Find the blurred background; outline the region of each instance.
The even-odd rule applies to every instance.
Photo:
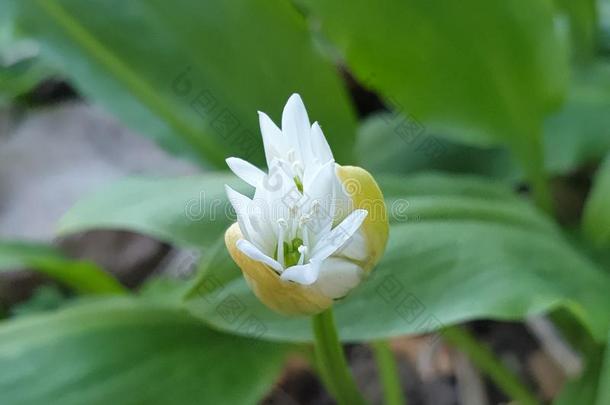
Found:
[[[610,0],[501,1],[321,1],[242,0],[233,2],[80,0],[24,1],[0,0],[0,240],[55,249],[70,259],[89,260],[112,274],[125,286],[135,291],[154,276],[184,277],[197,255],[164,240],[110,226],[57,236],[58,223],[78,200],[126,176],[170,177],[225,170],[224,158],[237,155],[259,164],[263,161],[256,111],[266,111],[277,123],[285,100],[294,92],[301,93],[312,121],[320,121],[339,163],[360,165],[373,173],[409,175],[430,171],[480,176],[529,196],[539,173],[547,173],[555,217],[569,233],[577,231],[595,174],[610,147]],[[391,342],[409,404],[500,404],[510,400],[474,368],[466,356],[438,342],[434,335],[397,338]],[[473,321],[467,327],[494,350],[547,403],[558,397],[566,380],[583,372],[582,359],[544,316],[537,316],[518,321]],[[56,309],[75,297],[70,288],[29,269],[28,260],[6,261],[0,274],[0,311],[6,319]],[[264,404],[333,404],[309,364],[297,356],[286,362],[278,380],[264,392]],[[359,384],[375,404],[383,401],[372,352],[365,345],[348,345],[348,357]]]

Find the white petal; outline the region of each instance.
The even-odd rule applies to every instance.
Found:
[[[329,161],[322,165],[307,165],[316,171],[312,170],[307,171],[303,179],[303,188],[305,193],[310,194],[315,194],[329,198],[332,196],[333,188],[333,182],[336,176],[335,161]]]
[[[311,128],[312,148],[313,154],[316,159],[321,163],[325,163],[333,159],[332,152],[328,143],[318,123],[319,122],[314,122]]]
[[[259,111],[259,123],[261,131],[267,164],[270,168],[273,158],[282,158],[287,152],[286,142],[283,138],[282,132],[268,116],[264,113]]]
[[[330,231],[335,214],[334,195],[334,189],[333,185],[335,174],[335,165],[334,161],[329,161],[328,163],[320,167],[318,171],[313,175],[309,175],[304,178],[303,186],[304,202],[303,208],[311,217],[309,227],[315,231],[313,235],[321,235]]]
[[[296,282],[303,285],[310,285],[316,282],[318,278],[319,273],[320,269],[320,263],[315,261],[302,265],[298,265],[292,266],[283,271],[280,277],[284,280]]]
[[[363,271],[358,265],[344,259],[330,257],[322,262],[319,275],[315,287],[328,297],[335,299],[345,296],[348,292],[359,284],[362,279]]]
[[[274,159],[269,169],[269,173],[262,181],[255,191],[254,204],[255,208],[259,208],[263,217],[261,221],[265,221],[275,227],[278,219],[289,217],[289,211],[291,204],[295,204],[300,199],[300,195],[294,182],[282,168],[281,166],[277,164],[278,160]]]
[[[312,260],[316,260],[320,261],[325,259],[339,249],[358,229],[368,214],[367,210],[359,209],[353,212],[338,225],[334,228],[316,244],[314,251],[312,254]]]
[[[225,185],[225,190],[228,198],[234,209],[236,213],[238,222],[243,235],[245,238],[250,239],[253,233],[249,218],[249,213],[252,200],[236,191],[227,185]]]
[[[337,224],[344,220],[354,209],[353,205],[354,205],[352,198],[346,193],[345,188],[338,177],[336,175],[333,183],[334,193],[334,202],[335,206],[334,215],[334,219],[333,224]]]
[[[322,165],[317,161],[311,161],[313,162],[308,162],[305,165],[303,172],[303,177],[302,181],[305,188],[305,183],[311,183],[311,179],[313,179],[317,174],[323,165]]]
[[[361,228],[358,231],[354,233],[350,239],[339,249],[340,255],[354,261],[364,261],[368,256],[368,250],[365,237]]]
[[[264,172],[255,166],[248,162],[239,158],[231,157],[225,160],[227,164],[233,173],[250,185],[254,187],[257,187],[265,176]]]
[[[289,179],[291,179],[291,183],[295,183],[293,179],[296,177],[296,173],[294,171],[292,167],[286,160],[274,158],[269,166],[271,174],[272,169],[277,166],[278,168],[282,170]]]
[[[278,272],[282,272],[282,267],[277,261],[261,252],[258,248],[248,241],[244,239],[241,239],[236,242],[236,247],[241,251],[247,256],[252,259],[263,263],[267,265]]]
[[[283,198],[291,191],[297,188],[294,178],[294,173],[290,167],[285,161],[274,159],[269,169],[269,173],[266,180],[262,183],[261,187],[264,187],[267,192],[274,203],[281,203]]]
[[[294,149],[298,156],[300,161],[306,164],[312,160],[311,151],[311,143],[310,124],[306,109],[300,96],[295,93],[288,100],[284,108],[282,116],[282,133],[286,138],[290,146]]]

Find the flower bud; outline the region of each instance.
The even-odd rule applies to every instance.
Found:
[[[312,315],[323,311],[332,305],[333,298],[324,294],[319,284],[323,279],[311,285],[303,285],[292,281],[282,280],[279,274],[266,264],[251,258],[237,248],[237,242],[244,237],[237,222],[226,231],[225,242],[230,255],[241,270],[248,284],[258,298],[267,306],[277,312],[288,315]],[[363,271],[358,283],[368,274],[377,263],[384,252],[388,237],[389,228],[386,208],[381,191],[372,176],[364,169],[352,166],[339,166],[336,171],[343,185],[348,184],[356,185],[350,193],[351,205],[354,209],[359,208],[369,210],[369,214],[361,226],[365,241],[364,245],[366,249],[365,258],[357,263]],[[357,285],[349,284],[350,289]],[[331,280],[327,282],[338,282]]]
[[[237,214],[237,222],[226,231],[225,240],[230,255],[242,271],[249,285],[258,298],[271,309],[287,315],[312,315],[323,311],[332,305],[334,300],[344,297],[366,277],[383,254],[388,236],[388,219],[382,193],[372,176],[362,168],[337,165],[319,125],[310,123],[300,97],[294,94],[288,101],[284,110],[281,130],[262,112],[259,116],[269,171],[266,173],[247,162],[237,158],[226,159],[229,167],[241,178],[255,188],[254,198],[250,199],[227,186],[227,195]]]

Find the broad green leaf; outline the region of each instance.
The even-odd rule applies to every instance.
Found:
[[[471,176],[438,174],[430,173],[406,177],[396,176],[379,176],[377,179],[384,194],[391,224],[411,223],[425,221],[464,220],[472,220],[503,223],[512,225],[517,224],[523,227],[554,233],[556,229],[552,222],[532,208],[530,204],[514,195],[510,188]]]
[[[347,2],[335,0],[302,0],[314,20],[319,20],[322,30],[339,49],[351,70],[364,85],[380,92],[394,109],[423,122],[430,132],[442,134],[480,145],[487,145],[509,140],[525,154],[537,136],[544,115],[558,106],[561,101],[567,76],[567,64],[565,50],[554,28],[552,4],[545,0],[514,0],[502,1],[470,0],[455,2],[420,0],[384,0],[374,3],[364,0]]]
[[[95,293],[99,294],[122,293],[126,291],[117,280],[94,264],[89,262],[72,260],[66,257],[60,252],[48,245],[26,242],[0,241],[0,272],[17,270],[23,268],[33,269],[69,286],[79,292],[84,293]]]
[[[232,259],[227,255],[224,240],[224,235],[221,235],[214,244],[204,251],[202,255],[192,256],[193,261],[185,265],[191,268],[184,273],[178,271],[178,277],[170,275],[156,277],[147,281],[138,292],[140,296],[177,304],[182,302],[185,298],[201,294],[202,290],[210,293],[212,289],[220,287],[241,276],[241,272],[235,267],[231,267]],[[179,277],[185,273],[188,277]],[[213,285],[208,281],[214,279]]]
[[[480,177],[463,175],[452,175],[436,173],[422,173],[417,175],[405,176],[397,176],[387,175],[377,176],[376,179],[380,185],[385,198],[408,198],[412,196],[459,196],[497,201],[508,200],[515,200],[513,191],[509,187],[495,183]]]
[[[356,155],[362,166],[377,172],[401,172],[406,173],[424,170],[438,170],[481,174],[511,181],[522,180],[523,174],[506,150],[498,148],[491,149],[472,147],[448,140],[427,130],[422,123],[415,123],[408,132],[401,131],[402,116],[394,114],[380,114],[365,121],[359,129],[356,147]],[[545,120],[544,133],[545,164],[547,172],[554,174],[566,174],[584,165],[600,161],[610,150],[610,116],[606,113],[610,108],[610,64],[602,60],[577,70],[570,85],[566,101],[562,108]]]
[[[118,300],[101,300],[76,306],[51,314],[27,317],[4,323],[0,328],[0,364],[3,371],[0,377],[0,397],[5,404],[115,404],[220,403],[251,404],[257,402],[269,388],[279,372],[284,351],[283,347],[211,331],[196,319],[177,309],[143,301],[122,299]]]
[[[355,153],[358,164],[375,173],[411,173],[422,171],[438,170],[455,173],[468,173],[484,175],[504,180],[513,181],[521,177],[520,171],[511,156],[506,149],[496,148],[483,148],[470,146],[449,140],[441,136],[428,133],[423,126],[414,126],[412,131],[408,133],[400,132],[401,116],[384,112],[367,119],[358,130]]]
[[[162,275],[154,276],[146,280],[137,292],[137,296],[141,298],[154,300],[170,304],[175,304],[181,302],[186,292],[189,291],[189,284],[182,279],[173,275]]]
[[[599,245],[610,246],[610,154],[605,161],[600,167],[596,176],[594,184],[586,203],[583,218],[583,228],[588,237]]]
[[[511,181],[522,180],[523,175],[511,156],[501,148],[478,148],[455,142],[430,132],[422,123],[413,121],[409,131],[405,132],[401,130],[402,115],[383,113],[367,119],[359,129],[356,147],[357,158],[361,165],[375,172],[396,172],[407,173],[424,170],[437,170],[480,174]],[[610,151],[610,116],[606,113],[610,108],[610,65],[603,60],[578,70],[574,74],[564,106],[545,120],[544,135],[545,164],[547,172],[554,174],[564,174],[601,159]]]
[[[361,341],[436,330],[448,325],[474,319],[519,319],[560,307],[570,310],[598,340],[604,339],[609,323],[606,309],[610,307],[610,277],[566,242],[550,222],[516,197],[502,197],[501,193],[484,197],[481,188],[473,191],[473,184],[460,188],[461,179],[457,177],[446,178],[446,184],[451,184],[454,192],[439,192],[436,199],[431,194],[436,186],[429,186],[432,177],[428,177],[428,183],[416,178],[424,191],[418,195],[415,181],[404,192],[405,201],[413,201],[406,206],[410,216],[397,218],[390,207],[399,197],[396,183],[387,194],[393,222],[386,254],[369,279],[334,307],[342,339],[349,341]],[[240,332],[215,310],[216,305],[229,297],[235,297],[269,328],[263,338],[274,340],[303,341],[311,339],[308,319],[282,317],[265,308],[255,297],[241,278],[219,288],[208,288],[217,281],[210,277],[185,304],[191,311],[217,328],[235,333]],[[234,271],[232,263],[228,262],[226,271]],[[463,203],[463,208],[454,208]]]
[[[110,186],[78,202],[61,220],[59,226],[60,235],[94,229],[122,229],[147,234],[164,241],[187,247],[203,248],[212,245],[235,218],[234,214],[226,196],[224,185],[228,184],[236,189],[245,191],[244,183],[228,172],[220,172],[201,175],[175,178],[134,178],[126,179]]]
[[[610,108],[610,63],[603,61],[578,70],[574,75],[573,81],[570,87],[565,105],[559,111],[548,118],[545,123],[545,153],[547,170],[554,173],[563,173],[575,169],[584,164],[601,160],[610,150],[610,117],[607,112]]]
[[[263,161],[256,110],[268,112],[274,119],[279,120],[281,109],[292,92],[302,94],[312,119],[321,122],[339,161],[349,161],[355,126],[354,115],[336,70],[315,51],[302,16],[287,1],[240,0],[228,2],[217,0],[203,2],[151,0],[119,1],[43,0],[45,1],[15,1],[16,24],[21,33],[38,41],[44,58],[58,67],[84,94],[105,107],[132,127],[155,139],[170,150],[224,167],[224,158],[233,155]]]
[[[187,299],[212,293],[218,289],[223,288],[233,280],[240,278],[241,272],[234,264],[233,260],[228,254],[224,240],[223,234],[212,247],[208,250],[200,261],[196,277],[189,285],[188,290],[182,295],[182,299]]]

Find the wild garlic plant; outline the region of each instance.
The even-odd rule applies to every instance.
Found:
[[[388,236],[388,222],[382,193],[371,175],[361,168],[337,165],[319,123],[310,124],[306,109],[299,95],[294,93],[288,100],[283,110],[281,130],[266,114],[259,112],[260,125],[268,168],[266,172],[241,159],[233,157],[226,162],[235,174],[255,189],[253,199],[249,198],[226,186],[227,195],[237,215],[237,222],[226,231],[225,241],[231,256],[240,268],[253,291],[262,302],[275,311],[291,315],[314,315],[313,324],[316,340],[316,351],[339,399],[346,403],[357,403],[363,401],[349,374],[337,337],[330,307],[334,300],[344,297],[363,280],[383,254]],[[356,183],[358,187],[345,188],[346,183]],[[371,207],[381,207],[381,211],[368,212]],[[375,202],[365,208],[363,201]]]
[[[0,215],[20,235],[29,235],[30,224],[55,211],[57,195],[73,196],[66,174],[92,186],[78,161],[102,173],[127,177],[79,200],[58,223],[58,236],[106,228],[145,234],[172,247],[166,273],[150,269],[143,283],[127,286],[99,266],[71,259],[53,247],[25,241],[0,241],[0,271],[33,268],[63,285],[54,295],[33,295],[26,308],[14,303],[12,274],[2,300],[5,311],[0,325],[0,401],[3,404],[75,403],[254,404],[275,384],[288,353],[305,355],[334,399],[343,405],[363,402],[349,371],[340,341],[373,350],[386,404],[404,404],[405,381],[397,376],[389,341],[419,334],[436,349],[439,338],[463,352],[507,396],[503,400],[529,405],[549,400],[546,383],[514,373],[468,330],[470,320],[522,322],[528,328],[537,320],[554,329],[552,336],[585,365],[580,376],[567,367],[565,389],[551,399],[562,404],[610,404],[610,152],[607,112],[609,104],[609,47],[603,2],[543,0],[433,2],[428,0],[270,2],[264,0],[78,1],[77,0],[5,1],[0,38],[1,163],[10,170],[0,176]],[[173,156],[139,165],[149,157],[95,126],[95,151],[121,150],[111,162],[121,167],[131,158],[128,174],[107,164],[92,166],[87,154],[57,146],[45,154],[46,148],[36,145],[46,159],[34,159],[21,143],[33,131],[27,121],[42,113],[44,139],[54,139],[65,125],[47,125],[48,118],[78,129],[79,114],[56,115],[30,108],[42,99],[56,106],[59,93],[105,110],[134,131],[155,141]],[[18,180],[33,167],[44,167],[45,187]],[[173,159],[188,161],[190,175],[176,174]],[[60,78],[62,85],[50,94],[45,89]],[[5,216],[23,211],[22,217],[7,221]]]

